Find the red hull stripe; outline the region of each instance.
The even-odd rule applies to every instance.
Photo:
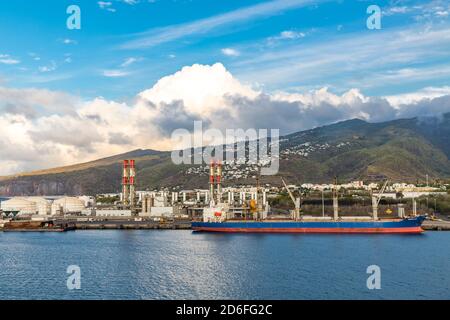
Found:
[[[237,233],[385,233],[421,233],[425,231],[420,227],[412,227],[390,228],[230,228],[208,227],[193,227],[194,232],[195,231],[222,232]]]

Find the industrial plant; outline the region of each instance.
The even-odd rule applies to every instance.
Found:
[[[296,221],[314,212],[314,208],[307,199],[307,195],[322,196],[322,202],[315,206],[321,208],[315,215],[321,219],[331,219],[335,221],[346,218],[345,214],[340,214],[339,199],[350,192],[352,198],[358,199],[360,192],[370,194],[370,201],[366,205],[371,209],[365,213],[377,221],[380,211],[382,215],[388,213],[399,218],[405,218],[405,207],[415,215],[417,214],[417,201],[420,197],[438,195],[446,191],[438,188],[428,188],[405,184],[396,184],[388,185],[387,181],[381,186],[377,183],[365,184],[362,180],[343,184],[314,184],[290,185],[281,177],[282,186],[260,185],[259,172],[255,177],[255,185],[223,187],[223,167],[220,161],[212,161],[209,165],[209,188],[188,190],[167,189],[151,190],[136,190],[136,165],[134,159],[127,159],[122,162],[121,193],[100,194],[95,196],[70,196],[14,197],[1,201],[0,206],[1,214],[0,227],[11,221],[57,221],[74,224],[78,228],[135,228],[152,229],[159,228],[186,229],[190,227],[192,221],[223,222],[228,220],[262,221],[268,219],[290,219]],[[387,201],[401,200],[400,203],[379,209],[382,200]],[[285,206],[277,207],[280,201],[286,201]]]

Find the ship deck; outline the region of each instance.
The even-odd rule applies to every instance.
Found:
[[[229,223],[253,223],[251,222],[259,223],[264,222],[262,223],[281,222],[336,222],[334,221],[341,222],[369,222],[374,221],[371,217],[364,218],[360,217],[341,217],[337,220],[330,218],[311,218],[302,218],[298,220],[288,219],[265,219],[261,220],[245,219],[228,219],[223,221]],[[381,222],[397,222],[403,220],[399,218],[380,218],[376,221]]]

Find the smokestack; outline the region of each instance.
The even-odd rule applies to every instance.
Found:
[[[124,205],[128,205],[129,201],[129,165],[128,160],[124,160],[123,163],[122,185],[122,201]]]
[[[221,202],[222,190],[221,182],[222,172],[222,165],[220,161],[218,161],[216,165],[216,175],[217,193],[217,202],[219,203]]]
[[[211,159],[210,166],[210,201],[213,202],[214,200],[214,184],[215,166],[215,162],[212,160]]]
[[[135,178],[136,174],[135,167],[135,160],[129,160],[130,165],[129,168],[129,183],[130,201],[130,205],[133,207],[135,203]]]

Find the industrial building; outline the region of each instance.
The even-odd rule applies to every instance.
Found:
[[[76,197],[64,197],[53,201],[52,205],[51,206],[51,215],[66,214],[81,214],[81,212],[85,209],[85,205],[83,201]]]
[[[37,214],[38,210],[37,203],[24,197],[15,197],[8,200],[2,201],[0,207],[5,215],[18,215],[16,214],[25,215],[30,215]]]
[[[194,219],[202,217],[206,211],[211,211],[212,215],[217,212],[219,207],[224,211],[229,212],[229,218],[247,216],[256,212],[266,216],[269,209],[266,189],[258,187],[238,188],[222,188],[222,166],[220,162],[212,161],[210,165],[209,190],[197,189],[192,190],[170,191],[166,190],[158,191],[137,192],[138,198],[141,205],[140,217],[159,217],[163,218],[190,217]]]
[[[169,202],[169,192],[165,191],[161,191],[161,192],[144,195],[141,202],[142,204],[142,209],[139,215],[143,217],[160,217],[171,218],[176,217],[187,216],[187,209],[185,209],[181,203],[178,203],[178,193],[174,192],[171,193],[171,199]]]
[[[103,198],[115,197],[114,201],[107,201],[96,203],[96,198],[91,196],[67,197],[14,197],[0,203],[0,208],[5,217],[24,216],[44,217],[49,216],[64,216],[137,217],[147,220],[158,218],[164,219],[189,218],[196,220],[205,217],[212,221],[220,221],[224,219],[253,219],[258,220],[265,219],[270,209],[268,198],[279,194],[280,188],[259,185],[259,174],[256,178],[256,186],[228,187],[222,187],[222,164],[217,161],[211,161],[209,168],[209,188],[205,189],[136,191],[136,176],[135,159],[123,160],[121,186],[121,193],[112,193],[98,195]],[[313,190],[333,190],[333,202],[335,192],[342,188],[369,190],[374,190],[375,186],[371,184],[366,186],[362,181],[357,181],[344,185],[333,184],[329,185],[322,185],[304,184],[300,186],[288,185],[283,181],[285,187],[295,205],[293,212],[294,217],[298,216],[300,205],[299,199],[294,198],[290,190],[308,189]],[[389,192],[389,188],[385,185],[373,205],[374,216],[377,214],[377,205],[382,197],[396,199],[398,191],[402,191],[404,198],[410,197],[415,198],[424,194],[439,194],[439,188],[417,188],[413,185],[399,184],[394,184]],[[333,204],[333,215],[337,216],[337,204]],[[220,217],[218,213],[225,213]]]
[[[132,214],[131,210],[124,210],[106,209],[102,209],[98,210],[99,209],[95,210],[95,215],[98,217],[128,217],[132,216]]]
[[[124,160],[123,163],[122,186],[121,200],[124,206],[128,206],[132,208],[135,206],[136,197],[135,186],[135,178],[136,174],[135,167],[135,160]]]
[[[86,208],[85,201],[76,197],[63,197],[52,200],[44,197],[14,197],[12,198],[1,202],[0,208],[5,216],[20,216],[27,215],[50,216],[69,214],[81,214]]]

